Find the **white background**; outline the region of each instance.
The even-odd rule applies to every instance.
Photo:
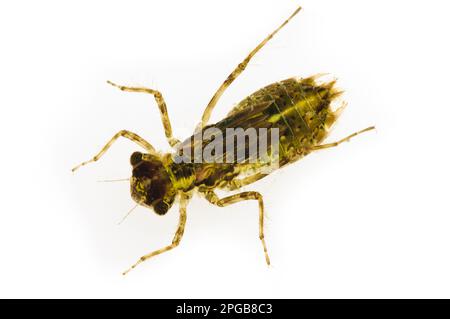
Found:
[[[268,1],[192,1],[7,1],[0,3],[0,72],[1,140],[0,297],[143,297],[147,298],[244,297],[262,298],[269,297],[450,297],[450,239],[448,122],[450,118],[449,89],[448,1]],[[121,139],[101,161],[71,174],[71,167],[93,156],[114,133],[123,128],[137,132],[161,150],[168,150],[156,105],[150,96],[121,92],[107,85],[105,80],[157,88],[164,93],[176,137],[185,138],[192,132],[213,92],[253,47],[293,12],[300,3],[305,9],[259,53],[241,77],[225,93],[213,115],[213,122],[223,117],[235,103],[262,86],[285,78],[325,72],[335,75],[349,105],[330,136],[329,142],[373,124],[378,128],[335,149],[321,151],[245,189],[262,191],[267,209],[266,239],[273,265],[267,268],[258,236],[257,207],[255,202],[240,203],[228,208],[217,208],[196,197],[188,205],[188,224],[180,248],[144,263],[124,278],[120,273],[140,256],[169,243],[178,222],[176,206],[163,218],[144,208],[139,208],[119,227],[116,222],[133,206],[127,183],[96,183],[101,179],[130,177],[129,155],[139,147]]]

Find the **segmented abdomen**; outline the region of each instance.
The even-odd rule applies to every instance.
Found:
[[[225,119],[213,125],[223,130],[227,127],[258,128],[278,129],[280,141],[279,146],[280,164],[282,166],[308,153],[310,146],[319,144],[326,137],[328,129],[335,121],[338,114],[331,109],[331,102],[342,93],[334,87],[335,81],[318,84],[315,79],[319,76],[314,76],[305,79],[293,78],[271,84],[253,93],[240,102],[228,115]]]
[[[259,139],[260,128],[265,128],[268,136],[271,136],[271,130],[278,129],[279,142],[278,146],[279,162],[280,167],[293,162],[306,155],[311,151],[311,147],[322,142],[327,135],[328,129],[335,121],[338,114],[331,109],[331,103],[341,92],[334,88],[335,81],[318,84],[315,76],[303,79],[293,78],[271,84],[255,92],[244,99],[222,120],[215,124],[205,127],[201,133],[210,128],[221,130],[224,139],[229,128],[255,129]],[[181,170],[185,171],[189,168],[189,174],[194,181],[195,186],[219,187],[227,184],[236,177],[256,172],[264,167],[264,165],[252,162],[247,159],[236,158],[236,163],[226,163],[227,159],[226,145],[224,140],[223,164],[206,163],[202,161],[196,164],[186,166]],[[234,156],[244,149],[247,155],[250,147],[248,143],[236,143],[233,150]],[[271,157],[275,153],[271,148],[271,141],[267,141],[267,148],[264,153],[258,152],[258,156]],[[195,161],[193,136],[181,144],[192,146],[192,161]],[[202,150],[212,141],[205,138],[202,142]]]

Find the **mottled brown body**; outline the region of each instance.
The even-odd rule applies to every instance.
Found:
[[[270,143],[263,153],[258,152],[258,156],[271,158],[276,154],[280,168],[285,166],[316,150],[333,147],[361,133],[375,128],[370,127],[350,135],[336,142],[323,144],[331,126],[335,123],[343,107],[333,111],[332,102],[341,93],[334,88],[335,81],[321,83],[317,83],[317,76],[306,78],[292,78],[271,84],[253,93],[236,105],[224,119],[212,125],[207,125],[211,114],[222,94],[244,70],[255,54],[302,9],[298,7],[292,15],[252,50],[249,54],[230,74],[212,97],[193,136],[182,143],[172,136],[172,130],[165,101],[160,92],[149,88],[120,86],[108,81],[108,83],[124,91],[145,93],[153,95],[158,106],[167,141],[174,149],[173,153],[162,154],[156,151],[152,145],[135,133],[125,130],[120,131],[91,159],[75,167],[73,171],[86,164],[97,161],[119,137],[124,137],[136,143],[146,150],[146,153],[136,152],[131,155],[132,175],[130,182],[131,195],[136,204],[151,208],[159,215],[166,214],[175,201],[180,200],[179,224],[171,244],[141,257],[126,273],[147,259],[175,248],[180,242],[183,235],[186,221],[186,206],[194,192],[199,193],[212,204],[223,207],[245,200],[256,200],[259,208],[259,235],[264,251],[266,262],[270,263],[264,236],[264,206],[262,194],[252,191],[242,192],[222,198],[218,197],[214,191],[219,188],[230,190],[235,190],[250,184],[267,176],[266,163],[259,158],[254,162],[244,156],[234,162],[195,162],[195,153],[190,162],[178,162],[174,160],[183,145],[187,145],[194,150],[199,142],[203,151],[211,140],[205,139],[195,143],[194,135],[201,135],[212,127],[226,135],[226,130],[231,128],[254,129],[267,129],[269,137],[271,131],[279,130],[279,141],[276,151]],[[250,146],[246,143],[237,143],[232,150],[232,154],[239,154],[239,150],[247,151]],[[224,157],[230,152],[220,155]]]
[[[222,131],[224,136],[227,128],[241,128],[245,130],[249,128],[267,128],[270,136],[270,130],[275,128],[279,130],[279,155],[280,167],[292,163],[311,152],[314,146],[319,145],[328,134],[328,130],[336,120],[340,111],[333,111],[331,106],[333,100],[342,93],[334,88],[335,81],[318,84],[316,81],[317,75],[306,79],[292,78],[271,84],[255,92],[244,99],[222,120],[215,124],[207,126],[203,129],[214,127]],[[185,191],[195,188],[205,189],[224,188],[236,189],[235,179],[244,177],[250,173],[260,173],[261,166],[257,163],[249,163],[248,159],[240,162],[230,163],[200,163],[196,164],[184,163],[177,164],[169,162],[168,169],[173,171],[176,186],[178,179],[188,180],[191,184],[182,183]],[[192,136],[184,142],[194,144],[194,136]],[[249,147],[249,144],[242,144],[235,147]],[[267,150],[268,154],[272,151],[269,142]],[[207,145],[211,140],[204,140],[203,146]],[[190,162],[194,162],[193,155]],[[238,150],[234,149],[235,155]]]

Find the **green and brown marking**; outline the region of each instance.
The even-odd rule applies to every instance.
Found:
[[[335,81],[317,83],[318,76],[303,78],[292,78],[266,86],[245,98],[222,120],[215,124],[207,125],[213,110],[222,94],[243,71],[256,53],[302,9],[298,7],[292,15],[260,43],[250,53],[229,75],[210,100],[196,129],[196,134],[212,126],[224,132],[228,128],[263,128],[279,130],[279,155],[280,167],[290,164],[314,151],[326,148],[334,147],[361,133],[374,129],[370,127],[350,135],[336,142],[324,144],[330,128],[336,121],[344,107],[332,110],[333,102],[341,93],[335,86]],[[205,199],[216,206],[223,207],[243,201],[254,200],[258,202],[259,212],[259,237],[263,246],[266,263],[270,263],[264,236],[264,205],[262,196],[259,192],[248,191],[221,198],[216,195],[215,189],[237,190],[244,186],[251,184],[267,176],[267,172],[262,170],[264,166],[244,161],[233,163],[174,163],[173,153],[164,154],[157,152],[151,144],[136,134],[126,130],[122,130],[113,136],[97,155],[75,167],[73,171],[89,163],[97,161],[119,137],[124,137],[136,143],[143,148],[146,152],[136,152],[131,155],[132,176],[130,180],[131,195],[134,201],[140,205],[151,208],[159,215],[165,215],[178,199],[180,206],[179,224],[171,244],[167,246],[143,256],[123,274],[125,274],[147,259],[175,248],[180,242],[183,235],[187,216],[186,207],[189,200],[194,193],[202,194]],[[173,135],[166,104],[162,95],[159,91],[143,87],[131,87],[121,86],[108,81],[108,83],[124,91],[145,93],[153,95],[158,106],[167,140],[176,153],[179,142]],[[266,155],[271,156],[274,150],[269,147]],[[247,145],[236,145],[236,149]]]

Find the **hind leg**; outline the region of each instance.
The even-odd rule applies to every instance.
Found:
[[[312,150],[317,150],[324,149],[337,146],[344,142],[348,141],[352,138],[358,135],[371,130],[376,129],[374,128],[376,127],[372,126],[354,133],[336,142],[319,145],[312,147]]]
[[[201,121],[198,126],[196,130],[202,129],[208,122],[212,112],[218,101],[224,92],[231,84],[245,69],[250,61],[259,50],[295,16],[301,9],[299,6],[289,18],[285,21],[274,31],[270,34],[250,52],[248,56],[239,64],[227,78],[219,88],[211,99],[209,103],[203,113]]]

